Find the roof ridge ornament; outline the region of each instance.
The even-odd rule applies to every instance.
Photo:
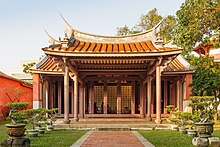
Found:
[[[68,32],[71,37],[74,36],[74,31],[75,31],[72,27],[64,18],[61,13],[59,13],[61,17],[65,24],[66,28],[66,30],[64,31]]]
[[[46,30],[45,28],[44,30],[48,37],[48,42],[53,45],[57,43],[59,43],[61,42],[57,40],[52,37],[51,38],[51,34],[50,36],[49,34]]]

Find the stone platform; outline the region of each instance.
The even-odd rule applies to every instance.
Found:
[[[89,130],[102,130],[111,131],[111,127],[112,129],[112,131],[119,131],[138,130],[151,130],[157,128],[163,129],[168,129],[170,128],[170,124],[167,123],[157,124],[156,125],[154,121],[147,121],[147,119],[137,118],[89,118],[85,119],[79,119],[79,121],[71,121],[70,124],[65,124],[61,121],[63,120],[58,120],[54,126],[55,126],[55,129],[78,129],[78,130],[82,129]]]

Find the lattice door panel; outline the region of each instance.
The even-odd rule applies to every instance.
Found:
[[[96,106],[100,108],[101,108],[104,96],[104,87],[102,86],[94,86],[94,102],[96,102]]]
[[[110,113],[116,113],[117,111],[117,86],[107,86],[107,92],[108,96],[107,94],[108,99],[107,102],[108,100],[108,105]]]
[[[122,113],[130,113],[131,109],[131,104],[132,90],[132,86],[124,86],[120,87],[122,88]]]

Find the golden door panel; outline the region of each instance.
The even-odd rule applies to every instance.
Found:
[[[132,90],[132,86],[122,86],[122,113],[130,113],[131,109],[131,104]]]

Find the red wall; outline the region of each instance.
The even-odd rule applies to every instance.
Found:
[[[6,78],[4,77],[0,77],[0,115],[2,114],[2,110],[9,101],[10,103],[10,100],[6,94],[7,93],[12,99],[13,97],[13,95],[10,89],[10,88],[15,89],[17,88],[21,90],[22,92],[21,96],[20,97],[20,102],[28,102],[30,103],[28,108],[31,109],[33,108],[33,95],[32,86],[25,86],[22,82],[18,80],[18,81],[11,79]]]

